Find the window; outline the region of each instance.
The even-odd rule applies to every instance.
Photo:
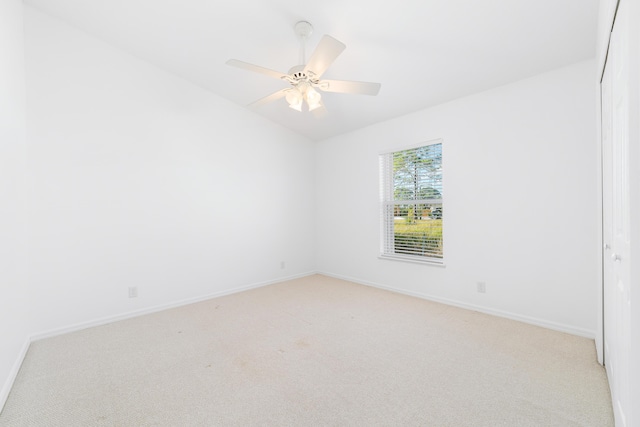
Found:
[[[415,148],[382,154],[380,158],[381,196],[381,219],[382,227],[381,252],[383,257],[429,262],[443,263],[443,237],[442,233],[443,215],[442,160],[442,140],[436,140]]]

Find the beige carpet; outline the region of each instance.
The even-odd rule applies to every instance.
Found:
[[[0,426],[457,426],[613,426],[612,413],[605,371],[596,362],[594,341],[521,323],[316,275],[32,343],[0,419]]]

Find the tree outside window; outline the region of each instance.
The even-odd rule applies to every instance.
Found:
[[[387,256],[441,262],[443,257],[443,247],[442,226],[443,220],[442,161],[442,144],[441,140],[418,147],[384,154],[381,157],[382,207],[382,255]]]

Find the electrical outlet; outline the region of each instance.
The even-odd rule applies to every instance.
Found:
[[[486,293],[486,283],[484,282],[477,282],[477,292],[480,293]]]
[[[138,291],[137,287],[129,287],[128,290],[128,294],[129,298],[134,298],[138,296]]]
[[[281,269],[285,269],[285,261],[281,261],[280,266]]]

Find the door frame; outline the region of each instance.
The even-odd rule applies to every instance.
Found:
[[[597,298],[597,320],[595,342],[598,362],[603,366],[606,362],[604,356],[604,336],[605,332],[604,323],[604,294],[605,290],[604,265],[604,227],[603,172],[602,113],[602,85],[605,69],[607,64],[612,31],[619,6],[620,0],[613,0],[609,2],[609,10],[605,11],[607,17],[603,24],[607,35],[601,44],[602,50],[597,59],[598,73],[597,92],[597,163],[598,167],[597,174],[597,204],[600,208],[597,212],[597,231],[599,246],[597,256],[598,263],[597,268],[598,275],[597,280],[598,285]],[[602,4],[607,4],[604,0]]]

